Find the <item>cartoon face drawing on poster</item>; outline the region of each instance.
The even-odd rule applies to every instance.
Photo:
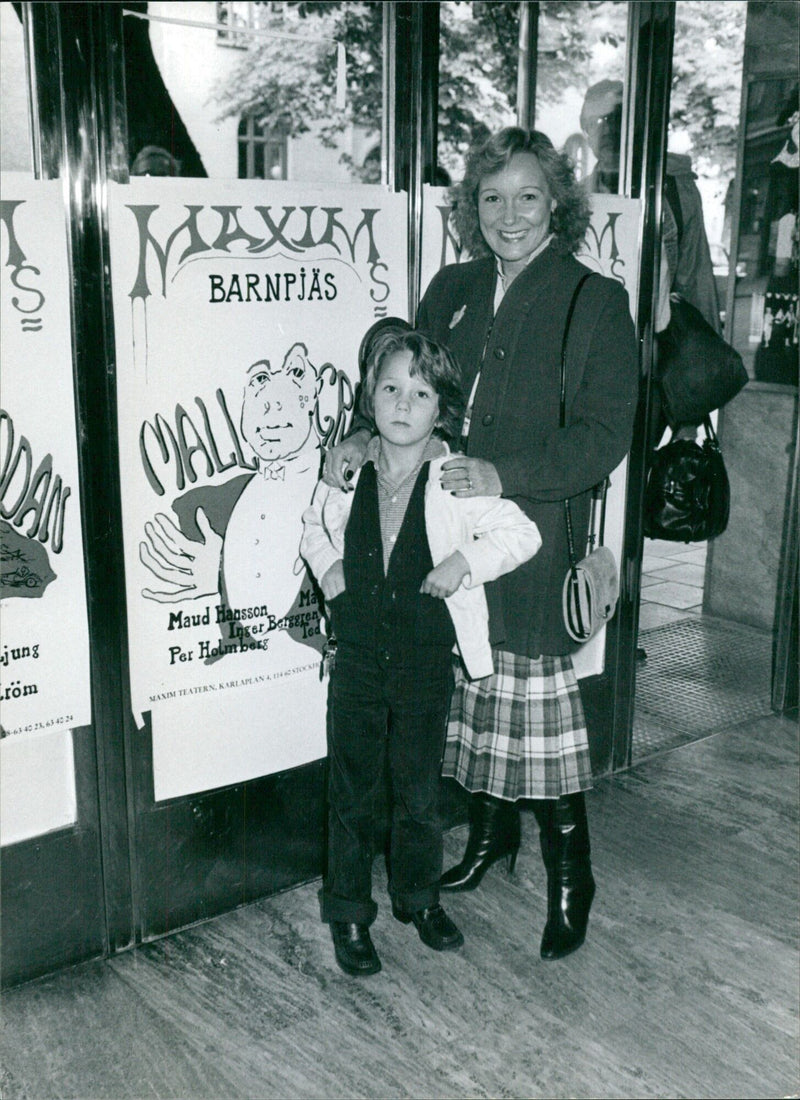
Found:
[[[279,364],[266,357],[248,365],[244,383],[240,424],[242,437],[254,455],[252,472],[238,474],[222,484],[195,488],[172,501],[177,520],[162,512],[145,525],[145,538],[139,545],[140,561],[160,584],[143,588],[143,597],[168,604],[218,596],[215,614],[221,633],[220,643],[201,656],[211,661],[246,646],[262,648],[275,660],[283,660],[298,644],[321,651],[323,641],[315,589],[299,555],[302,512],[311,497],[320,469],[319,399],[326,373],[339,374],[327,363],[319,372],[309,359],[307,346],[297,341]]]
[[[272,366],[268,360],[258,361],[250,367],[243,397],[241,428],[243,437],[264,465],[274,469],[276,476],[280,476],[277,471],[304,449],[312,432],[312,421],[317,382],[317,373],[308,361],[305,346],[296,343],[288,354],[281,368]]]

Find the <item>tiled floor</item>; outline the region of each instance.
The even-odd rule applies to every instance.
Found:
[[[644,549],[639,629],[645,631],[702,613],[703,590],[706,554],[706,544],[687,544],[646,539]]]
[[[631,755],[634,762],[705,737],[749,719],[770,715],[771,659],[772,640],[770,633],[702,613],[706,544],[686,544],[646,539],[644,547],[636,679],[636,698]]]

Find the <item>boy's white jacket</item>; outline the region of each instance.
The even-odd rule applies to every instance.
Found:
[[[469,565],[470,573],[458,590],[445,600],[452,619],[461,656],[469,676],[474,680],[493,673],[491,647],[489,643],[488,610],[483,585],[512,570],[535,555],[542,543],[537,526],[513,502],[497,497],[456,498],[441,488],[441,465],[451,457],[449,452],[430,461],[429,475],[425,491],[425,520],[429,545],[434,567],[455,551],[460,551]],[[344,537],[354,495],[319,481],[310,505],[304,512],[301,553],[318,582],[344,554]],[[358,471],[352,483],[354,489],[358,479]]]

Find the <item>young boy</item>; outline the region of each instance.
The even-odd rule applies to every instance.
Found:
[[[369,345],[360,408],[377,429],[348,492],[319,483],[303,519],[302,554],[321,585],[337,647],[328,698],[329,806],[328,868],[322,893],[322,919],[330,924],[337,962],[347,974],[372,974],[382,967],[368,930],[378,912],[370,890],[376,810],[388,780],[390,795],[389,889],[394,917],[415,926],[423,943],[435,950],[458,949],[464,937],[438,903],[444,839],[438,811],[439,776],[451,684],[454,646],[472,679],[492,673],[484,584],[534,556],[541,543],[538,529],[513,502],[488,497],[458,498],[440,488],[440,469],[450,452],[443,440],[457,435],[464,407],[459,371],[448,350],[412,330],[384,326]]]

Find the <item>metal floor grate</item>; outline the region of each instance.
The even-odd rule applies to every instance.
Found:
[[[640,633],[639,644],[648,656],[637,663],[636,698],[632,750],[633,760],[699,739],[713,732],[750,719],[771,714],[770,693],[772,640],[769,634],[742,625],[694,616]]]

